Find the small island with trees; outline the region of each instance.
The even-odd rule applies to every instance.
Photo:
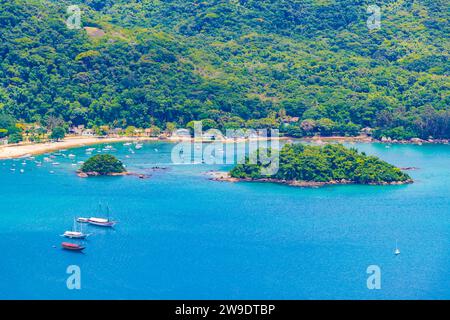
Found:
[[[339,144],[330,144],[323,146],[312,146],[300,144],[286,144],[281,150],[279,156],[279,169],[273,176],[266,176],[262,174],[262,168],[269,166],[261,163],[259,155],[257,164],[251,164],[250,159],[246,158],[244,163],[236,165],[229,173],[214,173],[212,179],[218,181],[230,181],[234,182],[241,181],[271,182],[303,187],[315,187],[327,185],[346,184],[389,185],[413,183],[412,178],[398,168],[374,156],[368,156],[364,152],[360,153],[354,148],[347,148]],[[266,151],[270,157],[271,149]],[[258,150],[258,156],[262,150]]]
[[[127,175],[128,173],[124,166],[122,162],[112,155],[106,154],[102,154],[100,155],[96,155],[88,159],[82,166],[78,173],[79,177],[98,176],[108,176]]]

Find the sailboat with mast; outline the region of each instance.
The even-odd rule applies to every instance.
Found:
[[[396,248],[394,252],[394,254],[397,256],[401,254],[399,253],[401,253],[399,248],[398,247],[398,242],[396,239]]]
[[[94,225],[104,227],[114,227],[114,226],[117,222],[110,219],[109,209],[108,205],[106,208],[107,212],[107,218],[104,218],[92,217],[88,219],[88,223]]]
[[[80,231],[77,231],[76,224],[77,226],[77,222],[74,218],[73,230],[67,231],[65,231],[63,235],[60,235],[67,238],[76,239],[83,239],[87,238],[90,234],[83,233],[82,226],[81,224]]]

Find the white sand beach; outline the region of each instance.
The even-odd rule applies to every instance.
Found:
[[[109,143],[141,140],[139,141],[154,140],[158,140],[155,138],[146,138],[124,137],[119,137],[115,138],[109,137],[105,138],[93,137],[85,137],[78,136],[74,137],[67,137],[63,140],[58,142],[34,143],[27,143],[10,145],[0,146],[0,159],[16,158],[31,155],[35,155],[58,150],[102,143]]]
[[[102,137],[69,136],[58,142],[32,143],[21,143],[17,144],[0,146],[0,159],[18,158],[30,155],[36,155],[58,150],[63,149],[67,149],[84,146],[103,143],[125,142],[130,141],[160,141],[161,139],[153,137]],[[175,143],[180,142],[197,142],[210,143],[214,141],[205,139],[205,140],[189,138],[174,137],[170,137],[163,140],[163,141]],[[260,138],[232,139],[217,140],[216,143],[237,143],[264,140],[268,138],[261,137]],[[289,138],[283,137],[276,138],[269,138],[269,140],[286,140]]]

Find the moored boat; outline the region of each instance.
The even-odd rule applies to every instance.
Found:
[[[62,244],[61,244],[63,249],[73,251],[81,251],[85,249],[85,246],[80,245],[78,244],[66,242],[62,242]]]
[[[107,213],[107,218],[90,217],[88,220],[88,223],[94,225],[104,227],[114,227],[114,226],[117,222],[110,219],[109,211],[109,207],[108,206],[106,207]]]
[[[93,225],[105,227],[113,227],[116,223],[116,221],[112,221],[108,219],[92,217],[88,219],[88,223]]]
[[[89,218],[80,217],[76,219],[77,222],[82,223],[87,223],[89,222]]]
[[[398,241],[396,241],[396,248],[394,252],[394,255],[398,256],[399,254],[400,256],[400,252],[401,253],[399,248],[398,247]]]
[[[68,238],[77,239],[85,239],[88,235],[81,232],[73,231],[65,231],[63,235],[61,235]]]
[[[84,233],[82,229],[82,224],[79,231],[77,230],[76,225],[78,219],[74,219],[73,230],[67,231],[66,230],[62,236],[69,238],[76,239],[84,239],[90,235],[85,233]]]

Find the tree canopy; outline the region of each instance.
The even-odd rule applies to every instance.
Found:
[[[54,127],[50,136],[51,139],[60,140],[64,138],[65,136],[65,132],[64,128],[60,127]]]
[[[379,135],[450,138],[448,38],[448,3],[442,0],[384,1],[379,3],[382,13],[381,29],[370,31],[367,27],[367,6],[374,1],[360,0],[327,1],[323,0],[217,0],[207,1],[165,0],[118,0],[114,1],[80,0],[0,0],[0,114],[12,115],[16,120],[46,123],[49,117],[60,117],[72,125],[128,127],[164,127],[168,123],[184,126],[193,120],[204,120],[220,129],[244,126],[260,128],[281,125],[274,115],[281,114],[299,118],[298,122],[280,128],[293,135],[332,134],[355,135],[365,126],[377,129]],[[65,26],[67,5],[80,4],[82,11],[82,26],[90,29],[70,29]]]
[[[360,184],[372,184],[402,182],[412,179],[408,175],[392,165],[374,156],[368,156],[364,153],[360,153],[355,149],[350,149],[338,144],[335,145],[329,144],[322,147],[318,146],[309,146],[301,144],[285,144],[281,150],[279,156],[279,170],[271,177],[278,180],[297,181],[328,182],[333,181],[347,181]],[[261,169],[269,164],[261,161],[259,156],[257,163],[250,163],[250,158],[246,159],[245,163],[238,165],[232,169],[230,173],[231,177],[238,178],[262,179],[267,177],[262,174]]]
[[[95,173],[101,175],[105,175],[117,173],[122,173],[127,172],[122,162],[112,155],[104,154],[99,154],[101,155],[96,155],[88,159],[81,167],[81,171],[85,173]]]

